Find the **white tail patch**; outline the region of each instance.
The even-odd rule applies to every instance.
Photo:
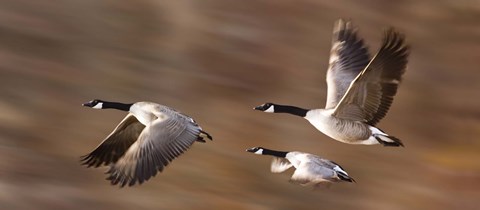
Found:
[[[370,127],[371,132],[372,130],[372,135],[365,141],[363,142],[368,143],[372,143],[372,145],[375,141],[376,140],[378,144],[379,143],[385,146],[404,146],[402,142],[397,138],[389,135],[383,132],[379,129],[374,127]]]
[[[348,173],[346,171],[342,170],[342,168],[341,167],[337,165],[338,166],[336,166],[333,168],[335,171],[339,171],[343,173],[348,176]]]
[[[370,137],[367,139],[361,142],[361,144],[366,145],[372,145],[381,143],[376,139],[379,138],[383,141],[388,142],[394,142],[394,141],[388,138],[388,134],[387,134],[383,132],[379,129],[375,127],[371,126],[369,126],[369,130],[370,129],[372,133]]]
[[[373,135],[377,134],[378,136],[378,134],[386,136],[387,136],[389,135],[383,132],[379,129],[375,127],[371,126],[369,126],[370,131],[371,129],[372,135]]]
[[[387,142],[395,142],[395,141],[389,138],[388,139],[388,134],[387,134],[383,132],[379,129],[375,127],[370,127],[370,129],[372,132],[372,136],[376,138],[380,138],[382,141]]]
[[[387,142],[396,142],[386,136],[381,135],[377,135],[376,137],[381,139],[382,141]]]

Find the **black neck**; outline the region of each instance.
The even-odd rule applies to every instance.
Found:
[[[268,149],[263,149],[263,150],[262,154],[265,155],[269,155],[279,157],[285,158],[288,152],[281,151],[277,151]]]
[[[129,111],[131,106],[134,104],[126,104],[115,102],[103,102],[102,110],[103,109],[109,109],[109,108],[121,110],[125,111]]]
[[[274,105],[274,112],[277,113],[287,113],[299,116],[304,118],[309,110],[293,106],[283,105]]]

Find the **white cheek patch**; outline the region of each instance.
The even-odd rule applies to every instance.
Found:
[[[103,105],[103,103],[101,102],[99,103],[98,103],[94,106],[91,108],[98,109],[102,109]]]
[[[260,149],[255,152],[253,153],[255,154],[259,154],[259,155],[263,154],[263,149]]]
[[[271,106],[267,109],[263,112],[271,113],[274,113],[274,106],[273,105]]]

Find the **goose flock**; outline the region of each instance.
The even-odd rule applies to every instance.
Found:
[[[384,146],[404,146],[400,139],[390,135],[374,126],[387,114],[406,68],[409,48],[405,43],[404,35],[391,28],[385,31],[381,46],[377,53],[371,57],[362,39],[358,37],[356,28],[350,22],[341,19],[335,22],[327,78],[328,92],[325,109],[307,109],[294,106],[266,103],[253,109],[269,113],[287,113],[305,118],[317,129],[333,139],[344,143],[369,145],[380,144]],[[192,118],[169,107],[151,102],[139,102],[128,104],[95,99],[84,104],[84,106],[96,109],[115,109],[128,112],[126,116],[106,138],[90,153],[82,157],[81,162],[88,167],[109,166],[107,178],[112,185],[129,186],[141,184],[162,171],[171,162],[189,149],[194,142],[206,143],[206,139],[213,140],[212,136],[202,129]],[[256,147],[245,150],[258,155],[272,155],[271,173],[281,173],[292,167],[296,168],[290,180],[295,183],[317,187],[337,182],[356,182],[341,166],[334,162],[309,153],[294,151],[280,151],[260,147]]]

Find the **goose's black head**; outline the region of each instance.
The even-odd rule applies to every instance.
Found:
[[[249,149],[248,149],[245,151],[250,152],[256,154],[263,154],[263,152],[265,148],[261,147],[254,147]]]
[[[95,99],[93,100],[83,104],[83,106],[90,107],[96,109],[115,109],[125,111],[130,111],[130,108],[133,104],[134,103],[128,104],[116,102],[110,102],[97,99]]]
[[[266,103],[261,105],[253,108],[256,110],[272,113],[274,112],[274,105],[276,104],[270,103]]]
[[[95,100],[92,100],[86,103],[82,104],[83,106],[90,107],[96,109],[102,109],[103,107],[104,101],[97,99],[93,99]]]

